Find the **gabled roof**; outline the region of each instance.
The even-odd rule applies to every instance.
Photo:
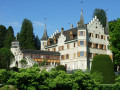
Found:
[[[72,40],[77,39],[77,27],[75,28],[69,29],[69,30],[63,31],[63,34],[66,38],[65,42],[66,41],[70,41],[71,39],[70,38],[70,31],[73,33],[73,39]],[[54,36],[56,39],[56,43],[58,43],[58,39],[61,34],[61,33],[62,32],[58,33],[55,35]],[[50,45],[53,45],[54,43],[54,42],[53,38],[49,38],[50,42]]]
[[[107,35],[109,35],[109,30],[108,19],[106,19],[106,26],[104,30],[104,33]]]

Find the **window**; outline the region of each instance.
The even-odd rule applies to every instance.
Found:
[[[89,53],[89,58],[92,58],[92,53]]]
[[[89,33],[89,37],[93,36],[92,35],[92,33]]]
[[[88,46],[91,47],[92,45],[91,41],[90,43],[89,41]]]
[[[107,41],[109,41],[109,35],[107,38]]]
[[[95,44],[95,48],[98,48],[98,44]]]
[[[80,51],[80,56],[84,56],[84,51]]]
[[[103,39],[103,35],[101,35],[101,39]]]
[[[66,54],[66,59],[69,59],[69,54]]]
[[[74,42],[74,46],[75,48],[75,44]]]
[[[61,59],[64,59],[66,57],[63,55],[61,55]]]
[[[80,36],[83,36],[83,31],[80,31]]]
[[[80,45],[84,45],[84,41],[80,41]]]
[[[44,43],[43,41],[43,45],[44,47]]]
[[[95,38],[97,38],[98,34],[95,34]]]
[[[60,46],[59,49],[59,51],[64,50],[64,46]]]

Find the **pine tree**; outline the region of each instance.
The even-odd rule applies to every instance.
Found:
[[[5,41],[4,43],[5,47],[10,48],[11,47],[11,43],[14,39],[15,41],[14,32],[12,26],[8,26],[10,27],[8,28],[6,36]]]
[[[35,45],[36,49],[40,50],[40,40],[38,36],[38,34],[35,38]]]
[[[20,33],[20,38],[19,36],[20,40],[19,40],[21,45],[21,49],[35,49],[34,35],[33,30],[33,26],[31,21],[27,19],[24,19],[22,23],[22,25]]]

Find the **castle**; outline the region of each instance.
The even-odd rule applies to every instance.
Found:
[[[64,31],[64,28],[61,28],[61,32],[58,32],[53,35],[54,36],[48,37],[47,32],[46,26],[45,24],[45,29],[43,35],[41,39],[41,50],[20,50],[19,42],[17,40],[12,42],[12,45],[11,50],[15,57],[15,62],[12,63],[11,66],[12,67],[17,65],[20,69],[21,67],[20,63],[18,62],[22,59],[26,59],[28,62],[28,66],[26,67],[30,67],[35,63],[40,63],[45,59],[47,59],[47,62],[45,62],[49,65],[54,63],[56,65],[61,64],[59,65],[64,65],[67,69],[68,70],[82,69],[83,71],[91,67],[91,63],[94,56],[100,54],[106,54],[110,56],[112,60],[112,53],[109,49],[108,47],[109,43],[109,26],[107,20],[106,21],[106,27],[104,28],[99,21],[96,16],[87,24],[84,24],[83,12],[81,9],[81,15],[80,20],[77,24],[77,27],[73,28],[73,25],[71,25],[71,29],[67,30]]]
[[[101,24],[99,20],[98,20],[96,16],[87,24],[85,26],[84,22],[83,13],[81,9],[81,13],[80,22],[77,23],[77,27],[75,28],[74,29],[72,24],[71,27],[71,29],[64,31],[64,28],[61,28],[61,32],[59,33],[54,34],[54,36],[50,37],[48,37],[46,28],[45,27],[44,33],[41,39],[41,50],[48,51],[60,52],[60,64],[66,66],[67,70],[72,70],[79,69],[86,70],[86,69],[91,67],[91,63],[94,56],[100,54],[106,54],[110,56],[112,60],[112,53],[109,49],[108,47],[109,43],[109,30],[108,32],[109,26],[107,21],[105,29]]]

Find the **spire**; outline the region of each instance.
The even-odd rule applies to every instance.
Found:
[[[109,27],[108,22],[108,18],[106,18],[106,26],[104,32],[106,35],[109,35]]]
[[[83,29],[85,29],[85,27],[83,15],[82,5],[83,1],[81,0],[81,13],[80,22],[78,26],[78,28]]]
[[[48,38],[46,27],[46,23],[45,26],[45,28],[44,33],[41,39],[42,40],[47,40]]]

